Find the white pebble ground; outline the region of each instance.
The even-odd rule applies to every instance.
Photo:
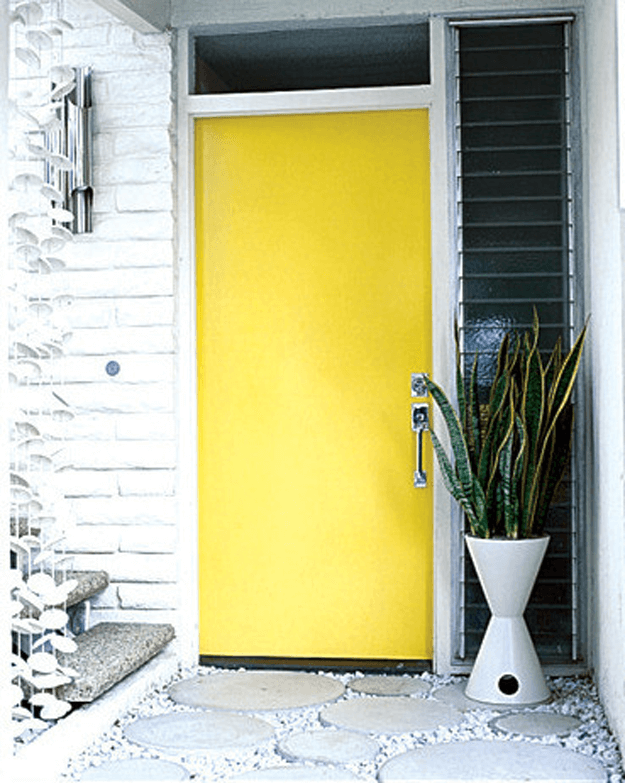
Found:
[[[509,708],[487,708],[465,711],[462,722],[449,728],[392,735],[380,733],[370,735],[378,744],[379,748],[374,760],[362,759],[340,765],[342,769],[353,773],[358,780],[374,783],[383,764],[402,753],[432,744],[473,740],[500,740],[509,737],[509,742],[527,742],[554,745],[586,755],[603,764],[608,783],[625,783],[625,776],[616,740],[611,734],[595,688],[590,679],[573,677],[550,678],[549,683],[553,698],[549,703],[532,708],[537,713],[547,712],[579,719],[580,726],[564,736],[527,737],[503,732],[496,725],[496,718],[510,712]],[[225,781],[240,775],[290,763],[278,749],[287,739],[304,731],[329,730],[321,721],[319,706],[269,712],[245,713],[268,722],[274,728],[274,738],[251,748],[201,753],[165,752],[135,744],[124,736],[124,728],[138,719],[178,712],[199,712],[196,708],[176,704],[169,696],[167,690],[173,683],[199,676],[209,676],[224,670],[208,667],[181,670],[169,683],[151,692],[83,753],[70,761],[63,779],[67,781],[79,780],[86,769],[109,761],[133,758],[160,759],[178,764],[185,768],[194,783]],[[431,690],[405,698],[432,698],[431,693],[441,686],[466,682],[465,678],[424,673],[410,678],[431,686]],[[320,672],[339,681],[345,686],[361,673],[336,673]],[[375,698],[347,688],[341,700]]]

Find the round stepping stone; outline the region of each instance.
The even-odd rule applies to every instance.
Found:
[[[233,781],[335,781],[339,782],[359,780],[359,778],[348,770],[329,766],[314,766],[292,765],[282,767],[266,768],[261,770],[253,771],[229,779]]]
[[[448,728],[458,725],[463,719],[462,714],[454,708],[433,700],[398,697],[389,697],[377,698],[356,698],[333,704],[321,711],[320,716],[323,723],[354,731],[387,734],[433,731],[441,727]]]
[[[600,763],[586,756],[552,745],[543,745],[525,742],[487,741],[467,741],[425,746],[395,757],[381,767],[378,777],[380,783],[396,783],[408,781],[443,781],[447,783],[458,781],[513,781],[517,783],[530,780],[539,783],[562,781],[592,783],[606,781],[606,773]]]
[[[373,761],[379,750],[378,743],[365,735],[350,731],[326,729],[298,733],[286,738],[278,746],[278,750],[289,759],[341,764],[348,763],[361,763]]]
[[[581,721],[574,717],[544,712],[519,712],[500,716],[491,722],[493,728],[508,732],[534,737],[541,737],[554,735],[563,736],[570,734],[581,726]]]
[[[150,748],[168,752],[176,752],[183,751],[195,753],[213,750],[221,750],[254,746],[269,741],[273,736],[273,729],[269,724],[257,718],[230,713],[172,713],[138,720],[125,727],[124,734],[128,740]]]
[[[177,703],[198,707],[239,711],[271,711],[296,708],[322,704],[336,699],[344,693],[344,687],[340,681],[323,675],[294,672],[280,672],[251,671],[222,673],[191,678],[174,684],[169,690],[170,697]]]
[[[398,675],[367,675],[367,676],[351,680],[348,684],[350,690],[365,694],[380,696],[402,696],[421,695],[430,691],[431,686],[421,680]]]
[[[501,705],[490,705],[486,703],[473,700],[466,697],[465,693],[466,683],[453,683],[436,689],[431,692],[432,697],[444,703],[454,707],[462,712],[466,712],[479,709],[488,709],[490,708],[501,709]]]
[[[157,759],[137,758],[106,762],[97,767],[90,767],[81,776],[81,781],[183,781],[191,779],[188,771],[183,767],[175,763]]]

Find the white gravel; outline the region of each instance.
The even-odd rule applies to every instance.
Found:
[[[123,727],[137,719],[166,713],[195,711],[193,708],[175,704],[167,694],[167,688],[175,681],[224,670],[208,667],[182,669],[168,684],[151,692],[83,753],[70,761],[64,780],[79,780],[83,769],[110,760],[141,757],[160,758],[180,764],[186,768],[196,783],[225,780],[245,772],[287,763],[277,750],[277,743],[287,736],[305,730],[325,728],[319,720],[319,707],[313,707],[270,713],[264,712],[255,714],[275,727],[275,738],[263,746],[250,750],[173,755],[143,748],[125,739],[123,735]],[[533,708],[539,712],[547,711],[576,717],[582,721],[581,727],[566,737],[524,738],[510,736],[510,741],[554,744],[592,757],[602,762],[608,773],[608,783],[625,783],[625,776],[616,740],[611,734],[595,688],[590,679],[577,677],[559,677],[548,681],[554,698],[550,703]],[[381,749],[374,761],[344,765],[364,781],[374,783],[380,766],[390,758],[424,744],[475,739],[499,739],[503,735],[492,727],[492,719],[509,710],[481,709],[466,713],[464,721],[459,726],[426,734],[416,733],[391,736],[375,735]],[[456,676],[438,676],[425,673],[417,676],[435,688],[453,682],[462,682],[464,678]],[[346,684],[361,672],[341,673],[318,672],[338,679]],[[343,698],[372,698],[347,690]]]

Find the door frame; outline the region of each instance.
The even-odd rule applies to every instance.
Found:
[[[177,39],[177,61],[184,65],[178,70],[176,118],[177,146],[178,238],[176,280],[177,383],[175,396],[178,419],[178,465],[177,494],[179,505],[178,555],[178,635],[180,651],[185,665],[196,665],[199,654],[198,542],[197,468],[198,464],[197,422],[195,233],[194,190],[194,121],[203,117],[371,111],[428,108],[430,124],[431,256],[440,261],[432,267],[432,312],[444,316],[432,319],[433,373],[442,385],[448,385],[452,375],[453,313],[457,299],[456,291],[449,173],[451,169],[446,81],[445,38],[446,24],[441,17],[431,19],[431,84],[424,86],[394,87],[242,94],[189,95],[189,29],[179,29]],[[440,480],[434,483],[433,569],[433,669],[440,674],[465,669],[452,666],[453,585],[452,572],[452,512],[450,499]]]

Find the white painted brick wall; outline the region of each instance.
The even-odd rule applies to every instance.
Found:
[[[76,416],[59,434],[67,467],[57,473],[58,486],[68,499],[73,521],[69,528],[67,543],[75,568],[106,569],[112,585],[93,601],[93,620],[174,621],[177,604],[177,520],[174,388],[174,244],[172,121],[172,56],[168,34],[139,35],[89,0],[65,0],[64,15],[74,26],[63,38],[63,60],[71,66],[93,66],[94,173],[94,233],[80,236],[62,253],[67,270],[38,280],[40,297],[72,295],[63,312],[73,332],[65,347],[67,360],[44,368],[44,372],[63,383],[60,392]],[[113,359],[121,365],[119,374],[110,378],[105,367]]]

